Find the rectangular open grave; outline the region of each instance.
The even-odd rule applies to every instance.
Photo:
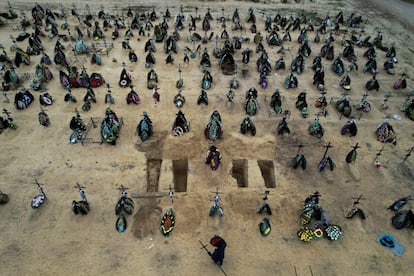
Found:
[[[159,188],[159,183],[160,173],[161,169],[162,159],[148,159],[147,162],[147,192],[158,192]]]
[[[187,187],[188,167],[188,159],[181,159],[177,160],[173,160],[172,162],[173,168],[173,176],[174,188],[175,192],[185,192],[187,191]]]
[[[274,165],[272,160],[257,160],[263,178],[265,183],[265,187],[268,188],[274,188],[276,187],[276,183],[274,169]]]
[[[245,159],[241,159],[237,160],[232,160],[233,165],[232,170],[232,176],[236,179],[238,187],[248,187],[248,161]]]

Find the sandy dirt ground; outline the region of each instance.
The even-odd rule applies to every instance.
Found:
[[[0,262],[2,275],[109,275],[130,273],[136,275],[218,275],[222,273],[200,246],[199,239],[206,244],[214,234],[220,235],[228,242],[223,267],[228,275],[409,275],[414,271],[413,252],[414,237],[412,229],[395,230],[391,224],[392,213],[386,208],[398,198],[413,194],[414,173],[412,156],[401,163],[414,141],[413,123],[399,109],[413,86],[414,69],[413,32],[387,13],[356,1],[319,0],[314,2],[280,4],[278,0],[255,3],[244,1],[172,1],[167,4],[174,17],[179,11],[179,4],[183,5],[185,15],[195,15],[195,5],[202,17],[210,6],[214,19],[211,23],[214,34],[221,34],[223,28],[216,19],[223,13],[229,20],[237,7],[243,20],[250,6],[254,9],[259,30],[265,35],[263,15],[299,16],[303,11],[317,24],[317,19],[343,11],[345,19],[352,13],[363,16],[365,35],[375,36],[377,31],[383,31],[385,46],[395,45],[397,52],[396,76],[386,74],[382,66],[386,59],[384,52],[377,50],[380,90],[368,92],[372,110],[357,120],[358,134],[354,137],[342,136],[339,131],[346,121],[335,109],[334,102],[342,96],[342,90],[336,87],[340,78],[330,70],[331,61],[325,59],[327,98],[333,102],[328,105],[329,116],[319,118],[326,134],[320,140],[308,134],[307,128],[319,110],[313,106],[320,94],[312,84],[312,61],[322,46],[313,42],[314,32],[310,33],[312,53],[306,60],[306,71],[298,76],[299,88],[286,90],[283,85],[288,70],[270,73],[268,89],[260,89],[255,64],[259,55],[253,51],[250,63],[243,68],[240,50],[233,55],[239,67],[248,71],[244,78],[240,69],[237,75],[240,85],[232,105],[227,104],[226,95],[232,75],[223,75],[213,55],[214,39],[200,47],[207,47],[212,61],[213,86],[208,92],[209,106],[196,104],[201,87],[202,74],[199,55],[187,64],[183,64],[184,46],[193,47],[188,41],[189,30],[180,31],[179,49],[174,64],[166,64],[162,43],[157,45],[155,69],[159,76],[160,102],[155,102],[146,84],[146,75],[144,45],[148,37],[138,35],[136,29],[130,43],[140,59],[132,64],[121,46],[125,29],[116,41],[111,40],[111,29],[105,32],[106,41],[114,45],[108,56],[102,55],[103,65],[92,65],[88,56],[73,57],[72,42],[64,42],[67,58],[79,68],[85,66],[89,74],[99,71],[110,85],[116,103],[110,106],[124,122],[117,144],[69,144],[69,123],[77,107],[86,123],[92,118],[102,118],[108,105],[104,103],[105,87],[95,88],[97,101],[88,112],[80,111],[85,88],[72,89],[78,103],[64,102],[65,91],[59,81],[59,65],[49,65],[55,77],[46,87],[55,100],[52,106],[45,108],[52,122],[48,129],[38,124],[39,92],[32,91],[36,99],[27,109],[19,111],[13,105],[15,91],[8,91],[11,103],[2,102],[1,107],[8,109],[18,126],[17,130],[6,129],[0,136],[0,190],[10,196],[10,202],[0,208],[1,220]],[[321,193],[320,204],[327,212],[330,222],[341,226],[343,234],[338,241],[321,240],[304,243],[295,235],[301,227],[299,214],[304,198],[316,191]],[[181,65],[186,102],[182,110],[190,123],[191,131],[178,138],[170,133],[177,109],[173,102],[179,63]],[[115,230],[115,205],[119,197],[121,184],[128,188],[129,195],[162,195],[162,197],[136,197],[134,214],[127,217],[128,228],[122,235]],[[243,106],[245,92],[254,85],[258,91],[259,111],[253,118],[257,131],[256,136],[242,135],[239,128],[245,113]],[[372,75],[361,72],[366,60],[362,55],[367,48],[356,48],[360,70],[349,74],[352,80],[350,97],[356,105]],[[292,112],[288,119],[291,135],[278,136],[275,129],[282,117],[271,112],[269,101],[275,89],[279,89],[283,98],[283,108]],[[269,218],[273,229],[268,237],[262,237],[257,225],[266,216],[255,214],[265,190],[270,190],[269,203],[274,213]],[[223,138],[213,143],[202,135],[205,126],[213,110],[219,110],[223,121]],[[124,61],[132,76],[132,83],[142,99],[139,105],[127,105],[125,98],[130,89],[117,86]],[[383,144],[376,139],[375,129],[387,116],[397,134],[397,145]],[[407,248],[405,254],[399,258],[375,241],[380,232],[389,233]],[[71,202],[80,198],[74,185],[78,182],[84,187],[91,209],[87,216],[73,215]],[[154,126],[154,135],[143,144],[134,133],[144,111],[148,112]],[[169,238],[162,236],[159,229],[162,213],[173,206],[176,217],[176,226]],[[10,35],[18,36],[17,19],[0,28],[0,42],[12,57]],[[222,153],[222,163],[217,171],[213,171],[204,162],[205,151],[214,143]],[[352,204],[353,199],[362,194],[365,199],[360,204],[366,215],[366,220],[344,218],[346,211]],[[317,165],[323,154],[325,145],[330,142],[333,147],[328,152],[336,164],[335,170],[318,172]],[[306,88],[311,115],[304,120],[295,106],[296,96]],[[42,183],[48,199],[37,211],[30,207],[30,202],[37,192],[34,179]],[[306,146],[302,150],[309,161],[306,170],[291,168],[291,160],[296,154],[298,143]],[[219,189],[224,212],[224,217],[208,217],[215,189]],[[293,31],[292,42],[286,42],[285,60],[288,67],[297,52],[299,31]],[[131,5],[137,11],[147,11],[154,7],[159,16],[167,7],[156,1],[142,1]],[[127,12],[109,2],[90,2],[91,11],[96,15],[102,3],[106,12],[120,15]],[[341,42],[360,29],[349,29],[347,34],[335,35],[335,56],[342,52]],[[16,68],[17,74],[32,73],[41,56],[33,56],[29,65]],[[344,157],[357,142],[361,146],[355,163],[347,164]],[[408,87],[403,90],[393,90],[392,85],[403,72],[407,73]],[[264,43],[272,66],[279,57],[278,48]],[[41,38],[47,54],[52,57],[56,39]],[[254,35],[248,30],[241,35],[251,40],[241,46],[255,50]],[[15,9],[24,8],[29,18],[33,2],[15,2]],[[374,168],[373,159],[383,146],[381,169]],[[380,108],[381,99],[390,91],[389,108],[384,110]],[[87,137],[99,140],[99,130],[92,127]],[[167,195],[169,186],[176,188],[173,205]],[[72,30],[79,23],[72,15],[67,18]],[[76,2],[79,11],[83,15],[84,2]],[[197,32],[203,36],[201,21],[197,21]],[[55,12],[60,12],[55,2],[48,1]],[[241,34],[228,28],[230,37]],[[169,19],[169,32],[173,31],[173,19]],[[23,49],[27,47],[26,40],[17,44]],[[400,121],[392,119],[393,114],[401,115]],[[94,41],[90,38],[84,39],[90,46]],[[404,209],[413,208],[411,200]],[[234,176],[242,176],[239,184]],[[65,9],[70,14],[70,3]],[[23,84],[29,88],[29,80]]]

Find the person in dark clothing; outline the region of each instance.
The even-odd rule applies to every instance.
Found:
[[[213,261],[217,264],[221,266],[223,264],[224,254],[226,245],[225,241],[221,246],[215,249],[211,257],[212,257]]]
[[[224,258],[225,254],[225,249],[227,245],[225,241],[221,237],[217,236],[215,236],[210,240],[210,244],[211,244],[216,247],[216,248],[213,253],[208,252],[210,253],[209,254],[213,260],[216,264],[221,266],[223,263]]]

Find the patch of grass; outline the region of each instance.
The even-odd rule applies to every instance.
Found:
[[[414,0],[403,0],[401,1],[409,3],[414,4]]]

